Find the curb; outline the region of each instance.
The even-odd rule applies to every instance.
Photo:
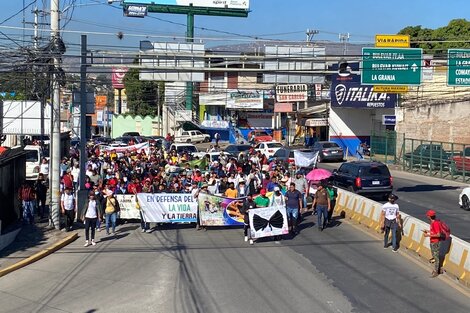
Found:
[[[0,270],[0,278],[8,274],[21,268],[31,264],[47,256],[64,247],[74,241],[78,238],[78,233],[75,233],[55,243],[49,247],[37,253],[6,268]]]

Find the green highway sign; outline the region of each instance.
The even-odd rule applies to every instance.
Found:
[[[449,49],[448,52],[447,82],[447,86],[470,86],[470,49]]]
[[[414,48],[362,48],[362,67],[361,84],[366,85],[421,85],[421,77],[422,49]]]

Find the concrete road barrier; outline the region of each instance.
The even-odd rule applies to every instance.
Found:
[[[382,204],[359,195],[338,188],[338,196],[334,210],[336,214],[344,214],[346,218],[350,219],[376,232],[380,232],[380,219]],[[453,276],[463,284],[470,288],[470,243],[464,241],[457,237],[452,235],[450,240],[442,241],[441,254],[445,256],[443,267],[449,275]],[[402,223],[402,232],[400,236],[400,247],[405,248],[415,253],[426,260],[431,259],[430,243],[429,238],[424,236],[423,230],[429,230],[430,225],[401,211]]]

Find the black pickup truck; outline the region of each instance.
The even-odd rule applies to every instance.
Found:
[[[448,169],[451,163],[451,153],[443,149],[442,145],[438,144],[421,144],[412,152],[404,154],[404,159],[406,167],[409,168],[416,166],[426,166],[429,170]]]

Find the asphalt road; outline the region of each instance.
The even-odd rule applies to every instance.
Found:
[[[97,246],[83,247],[83,238],[40,261],[0,278],[0,312],[251,312],[427,312],[470,312],[469,295],[455,289],[441,278],[433,279],[429,277],[431,270],[430,266],[420,265],[400,252],[395,254],[390,249],[384,250],[380,240],[347,223],[338,220],[336,226],[319,233],[315,225],[313,216],[308,216],[301,225],[301,232],[296,238],[279,241],[261,240],[251,246],[242,240],[242,229],[210,229],[206,232],[196,230],[188,225],[175,227],[169,226],[157,231],[142,234],[134,223],[121,226],[116,239],[105,237],[99,232]]]
[[[470,241],[470,212],[464,210],[459,207],[458,200],[459,195],[463,188],[468,186],[467,184],[405,172],[392,170],[391,173],[393,177],[394,192],[399,198],[397,202],[402,211],[422,220],[428,222],[425,215],[427,210],[432,209],[436,211],[438,216],[448,224],[451,229],[452,234],[466,241]],[[331,170],[338,167],[342,163],[322,163],[318,166]]]

